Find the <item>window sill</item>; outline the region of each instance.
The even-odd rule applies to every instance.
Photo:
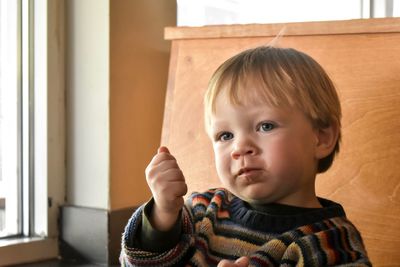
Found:
[[[0,240],[0,266],[9,265],[19,264],[57,258],[58,256],[58,243],[57,239],[53,238],[14,238],[12,239],[8,239]]]

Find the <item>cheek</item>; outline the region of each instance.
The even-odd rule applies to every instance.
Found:
[[[304,161],[307,156],[308,158],[308,153],[305,153],[304,146],[301,141],[297,142],[290,141],[290,138],[285,140],[281,140],[275,143],[269,147],[268,156],[268,161],[271,165],[270,167],[280,171],[289,172],[292,170],[295,172],[305,163]]]
[[[215,147],[214,145],[214,155],[215,163],[217,171],[220,176],[229,169],[229,157],[227,157],[227,155],[224,151],[222,147]]]
[[[292,145],[288,142],[277,142],[270,146],[269,147],[268,155],[269,159],[270,162],[274,162],[274,165],[278,167],[285,165],[289,162],[293,160],[293,149]]]

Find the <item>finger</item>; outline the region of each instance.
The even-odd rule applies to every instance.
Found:
[[[235,266],[231,261],[227,260],[223,259],[225,260],[221,260],[217,266],[218,267],[228,267]]]
[[[162,154],[156,154],[152,159],[147,167],[148,169],[154,168],[163,163],[166,162],[170,161],[171,164],[176,164],[177,167],[177,162],[174,156],[170,154],[164,153],[160,153]]]
[[[177,166],[173,167],[171,167],[164,169],[166,170],[161,170],[160,175],[163,181],[170,181],[170,182],[174,181],[181,182],[185,182],[185,178],[181,169]]]
[[[172,162],[163,162],[157,166],[146,169],[146,180],[155,182],[156,183],[163,183],[175,181],[181,181],[185,182],[185,179],[181,169],[175,164]]]
[[[163,146],[162,146],[158,148],[158,154],[161,153],[165,153],[170,154],[169,149],[167,147]]]
[[[236,266],[243,267],[247,267],[249,264],[249,258],[245,256],[244,256],[242,257],[241,257],[235,261]]]
[[[153,159],[157,159],[162,161],[163,160],[170,159],[174,159],[175,161],[175,158],[172,154],[164,152],[159,152],[161,153],[157,153],[153,158]]]
[[[149,165],[149,171],[154,170],[155,173],[159,173],[161,174],[164,172],[171,170],[180,170],[180,169],[175,159],[166,159],[161,161],[156,164],[153,164]],[[164,173],[163,175],[165,175]]]
[[[188,188],[183,176],[180,170],[174,171],[176,170],[168,170],[168,175],[158,174],[155,176],[150,177],[146,177],[146,180],[150,189],[151,189],[153,196],[158,196],[162,198],[167,201],[172,201],[172,198],[181,197],[187,194]]]

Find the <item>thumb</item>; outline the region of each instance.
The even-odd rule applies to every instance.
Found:
[[[163,146],[160,146],[158,149],[158,153],[164,153],[162,152],[166,153],[170,154],[170,153],[167,147]]]

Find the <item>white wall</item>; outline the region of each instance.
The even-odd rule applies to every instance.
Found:
[[[178,8],[178,26],[198,26],[207,25],[230,24],[269,23],[279,23],[309,21],[343,20],[348,19],[363,18],[363,7],[362,3],[367,0],[326,0],[322,1],[318,0],[271,0],[267,1],[263,0],[221,0],[217,1],[209,0],[177,0]]]
[[[66,40],[67,52],[67,149],[67,204],[96,208],[108,209],[109,205],[109,74],[109,0],[66,0],[67,32]]]

